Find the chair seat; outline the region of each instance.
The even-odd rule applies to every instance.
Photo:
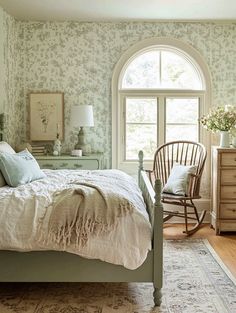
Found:
[[[162,193],[161,197],[162,201],[166,199],[171,200],[188,200],[199,199],[202,197],[200,196],[191,197],[189,196],[178,195],[167,193]]]

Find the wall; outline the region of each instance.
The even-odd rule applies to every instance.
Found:
[[[3,25],[4,23],[4,13],[2,9],[0,7],[0,114],[3,113],[4,109],[4,105],[3,101],[5,97],[4,94],[4,76],[5,78],[4,71],[5,71],[4,66],[4,33],[5,33]]]
[[[22,134],[18,131],[22,128],[22,121],[21,110],[24,105],[21,98],[20,102],[20,93],[22,88],[19,84],[20,80],[17,80],[18,72],[19,56],[17,52],[18,46],[18,25],[14,18],[10,16],[6,13],[0,8],[0,113],[3,112],[5,113],[5,123],[4,140],[8,141],[14,147],[21,139]]]
[[[34,22],[18,22],[19,47],[21,47],[21,59],[20,70],[22,74],[19,79],[23,80],[20,101],[24,110],[25,119],[27,119],[28,96],[29,91],[63,91],[65,95],[65,115],[66,139],[63,145],[64,151],[73,149],[76,139],[76,134],[70,126],[70,109],[73,104],[93,104],[95,117],[95,127],[88,130],[88,137],[94,150],[103,150],[106,156],[108,168],[111,163],[111,81],[113,69],[120,56],[132,45],[141,40],[152,37],[165,36],[179,39],[191,45],[199,51],[205,59],[210,69],[212,77],[212,104],[215,105],[232,103],[236,105],[236,23],[223,24],[209,23],[146,23],[142,22],[118,23],[101,23],[53,22],[42,23]],[[22,129],[23,139],[28,139],[28,128]]]
[[[111,164],[111,80],[114,67],[121,55],[132,45],[145,38],[164,36],[176,38],[191,45],[199,51],[205,59],[210,69],[212,77],[212,105],[228,104],[229,103],[236,104],[236,23],[189,23],[175,22],[157,23],[153,22],[103,23],[57,22],[24,22],[16,21],[0,9],[0,17],[3,21],[4,40],[5,92],[4,99],[7,124],[6,138],[10,143],[15,144],[24,140],[29,141],[29,130],[27,126],[28,116],[28,94],[32,91],[63,91],[65,95],[65,126],[66,136],[63,145],[63,151],[71,151],[77,139],[76,133],[70,126],[70,112],[72,104],[94,104],[95,127],[88,130],[87,137],[95,151],[104,151],[108,168]]]

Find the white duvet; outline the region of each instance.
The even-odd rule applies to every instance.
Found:
[[[68,245],[62,249],[57,247],[49,242],[45,243],[38,240],[39,234],[39,225],[46,222],[49,217],[49,207],[53,200],[53,195],[58,192],[74,186],[70,182],[80,181],[84,174],[92,175],[93,172],[89,171],[61,170],[56,171],[50,170],[45,170],[47,178],[43,179],[15,188],[7,186],[0,188],[0,250],[7,250],[25,251],[40,250],[61,250],[80,255],[87,258],[98,259],[115,264],[122,265],[129,269],[135,269],[141,265],[146,258],[148,252],[151,248],[151,227],[144,203],[141,194],[134,180],[129,177],[130,193],[132,196],[132,189],[136,194],[133,200],[136,208],[131,213],[120,217],[117,226],[106,234],[102,233],[97,236],[92,236],[85,246]],[[126,174],[116,171],[117,175],[126,176]],[[93,171],[97,173],[107,171]]]

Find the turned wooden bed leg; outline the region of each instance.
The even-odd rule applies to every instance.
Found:
[[[161,292],[163,276],[163,206],[161,201],[161,197],[162,187],[160,179],[156,179],[154,187],[147,176],[147,175],[143,173],[143,153],[141,150],[139,153],[139,185],[143,192],[144,199],[148,205],[147,207],[149,214],[153,230],[153,240],[152,244],[153,260],[153,273],[152,282],[154,286],[154,290],[153,294],[155,306],[160,306],[162,296]]]
[[[155,306],[160,306],[161,304],[162,293],[161,292],[163,277],[163,206],[161,202],[161,197],[162,187],[160,179],[156,179],[155,184],[155,194],[154,217],[154,223],[153,238],[154,258],[153,271],[154,273],[153,278],[154,290],[153,294]]]
[[[161,305],[162,295],[161,289],[154,287],[153,298],[154,298],[154,302],[155,306],[159,306]]]

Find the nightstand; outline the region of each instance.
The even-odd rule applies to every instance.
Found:
[[[75,157],[69,155],[53,156],[34,156],[38,163],[41,169],[73,169],[90,170],[94,170],[103,169],[103,154],[101,153],[97,153],[95,154],[90,154],[89,156]]]

